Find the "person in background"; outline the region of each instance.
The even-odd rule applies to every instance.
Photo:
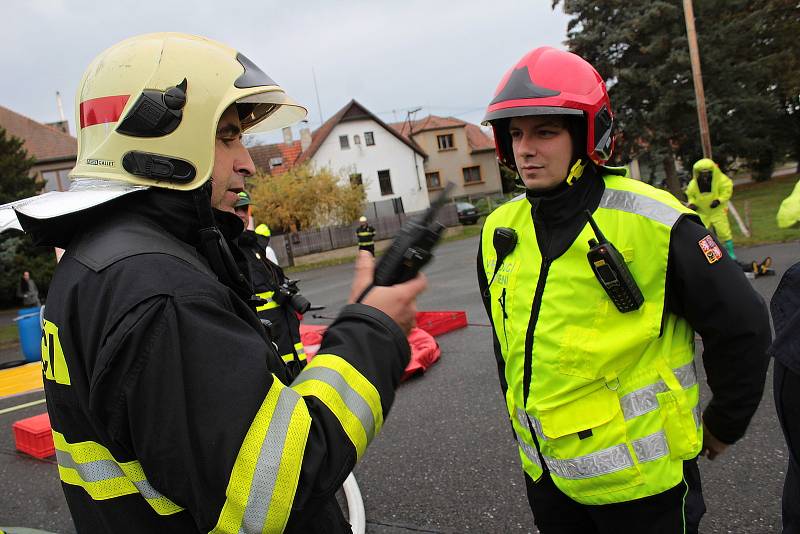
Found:
[[[800,261],[788,269],[782,278],[771,300],[771,310],[775,331],[775,338],[769,352],[774,359],[773,392],[778,418],[784,434],[789,453],[788,466],[785,479],[782,500],[782,512],[783,534],[800,534]],[[800,219],[800,213],[793,216],[795,225]]]
[[[755,260],[748,262],[739,261],[735,253],[733,239],[728,214],[729,209],[728,205],[733,193],[733,182],[719,167],[714,161],[708,158],[704,158],[697,161],[692,167],[692,178],[687,187],[686,191],[688,207],[696,212],[700,217],[704,225],[715,234],[718,240],[722,241],[730,257],[739,264],[743,271],[760,275],[775,274],[771,269],[772,260],[769,256],[759,262]]]
[[[38,289],[34,281],[30,276],[30,272],[26,271],[22,275],[17,290],[17,296],[21,301],[22,305],[26,307],[40,306],[41,305],[38,293]]]
[[[800,181],[799,179],[790,195],[782,201],[776,216],[776,220],[778,227],[783,229],[800,226]]]
[[[255,233],[261,236],[261,242],[264,246],[265,256],[268,260],[277,265],[279,264],[276,253],[270,244],[271,238],[271,230],[266,223],[260,223],[255,229]]]
[[[268,247],[269,238],[259,233],[259,229],[267,226],[263,224],[257,227],[255,231],[247,229],[238,237],[237,244],[245,257],[246,263],[242,269],[252,284],[255,296],[262,300],[257,303],[256,311],[269,331],[271,339],[276,346],[281,357],[295,375],[308,363],[299,330],[300,322],[298,315],[307,311],[306,305],[307,301],[297,291],[296,283],[288,279],[281,268],[274,262],[265,257],[265,251]],[[245,191],[238,193],[239,198],[235,205],[235,212],[247,228],[250,218],[251,196]]]
[[[743,436],[763,394],[770,329],[765,303],[693,212],[668,193],[627,177],[624,169],[605,166],[613,151],[614,119],[603,78],[588,62],[569,52],[543,46],[528,53],[503,76],[484,119],[493,128],[498,160],[518,173],[527,190],[486,217],[478,252],[478,285],[490,320],[500,384],[525,476],[528,497],[536,525],[543,534],[655,534],[696,533],[705,508],[696,457],[702,454],[713,460]],[[698,377],[695,367],[695,331],[703,338],[703,362],[713,396],[701,414]]]
[[[364,250],[368,251],[374,256],[375,249],[374,244],[375,229],[369,225],[366,217],[362,215],[359,219],[360,224],[357,229],[356,233],[358,240],[358,247],[359,251]]]

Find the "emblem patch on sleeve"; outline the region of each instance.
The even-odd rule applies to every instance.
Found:
[[[722,258],[722,251],[710,234],[701,239],[698,243],[709,264],[713,264]]]

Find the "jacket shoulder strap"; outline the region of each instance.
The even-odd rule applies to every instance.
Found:
[[[144,219],[126,213],[125,217],[116,217],[90,229],[71,244],[67,253],[82,264],[96,272],[100,272],[117,262],[126,258],[144,254],[166,254],[177,258],[189,264],[196,269],[216,279],[216,276],[204,260],[193,247],[181,241]]]

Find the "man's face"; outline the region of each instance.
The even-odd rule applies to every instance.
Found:
[[[27,271],[23,273],[23,278],[24,280],[28,280],[30,279],[30,275]]]
[[[211,203],[213,208],[234,213],[234,206],[238,200],[238,193],[244,190],[245,179],[255,173],[255,166],[247,150],[242,143],[240,121],[234,104],[226,109],[221,117],[217,127],[215,149],[215,155],[212,173],[212,188]]]
[[[571,137],[566,127],[565,119],[557,116],[525,116],[512,118],[509,124],[509,133],[511,137],[513,154],[518,171],[527,189],[541,191],[552,189],[565,180],[573,154],[573,149]]]

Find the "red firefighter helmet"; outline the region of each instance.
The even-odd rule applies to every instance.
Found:
[[[584,117],[586,126],[586,153],[595,163],[602,165],[610,158],[613,148],[613,116],[605,83],[594,67],[582,58],[572,53],[548,47],[540,47],[529,52],[506,73],[497,88],[493,99],[489,105],[483,123],[493,126],[497,155],[503,164],[516,169],[507,128],[507,121],[500,120],[520,116],[545,115],[574,115]]]

